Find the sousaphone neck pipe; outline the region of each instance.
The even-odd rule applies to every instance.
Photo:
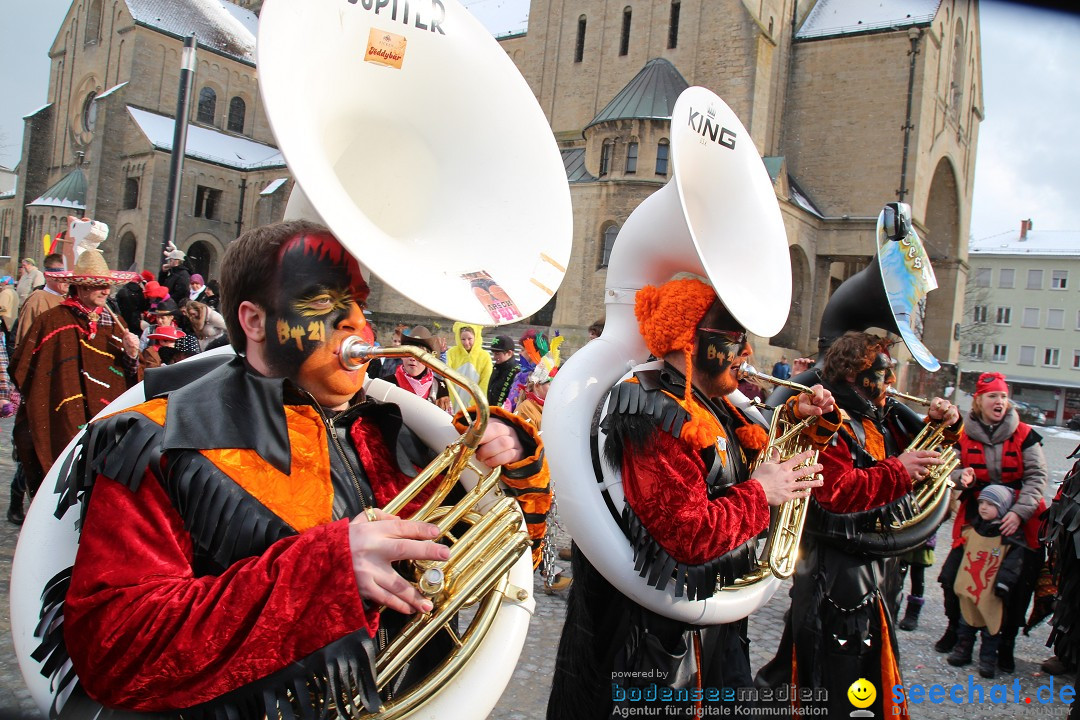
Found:
[[[905,400],[928,407],[931,405],[931,400],[925,398],[904,393],[891,386],[886,388],[886,394],[893,397]]]
[[[786,387],[797,391],[801,393],[813,395],[814,391],[809,387],[793,381],[780,379],[770,375],[760,372],[753,366],[748,363],[744,363],[739,367],[738,376],[739,380],[748,379],[752,379],[761,380],[772,384]]]
[[[475,383],[443,363],[434,355],[416,346],[406,345],[392,347],[372,346],[359,337],[354,335],[347,338],[342,342],[339,358],[344,369],[354,371],[370,360],[377,358],[415,358],[428,368],[464,389],[471,397],[477,413],[469,427],[462,436],[461,440],[472,452],[477,448],[484,433],[490,417],[490,411],[486,396]]]

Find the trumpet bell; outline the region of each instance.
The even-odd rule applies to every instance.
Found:
[[[547,303],[559,286],[569,261],[573,228],[569,189],[561,156],[546,119],[526,81],[490,33],[455,0],[421,0],[411,3],[329,0],[269,1],[262,8],[257,51],[260,87],[275,138],[314,213],[332,229],[348,250],[384,281],[434,313],[481,325],[504,324],[529,316]]]

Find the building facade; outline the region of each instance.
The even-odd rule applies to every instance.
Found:
[[[673,161],[667,141],[671,107],[681,87],[700,84],[716,92],[740,116],[771,175],[788,233],[794,294],[788,325],[769,343],[756,342],[763,363],[782,353],[814,354],[820,318],[833,289],[868,263],[875,250],[875,219],[885,202],[909,202],[916,227],[930,252],[940,286],[928,299],[925,342],[940,359],[955,359],[960,347],[954,338],[967,277],[967,243],[978,127],[983,111],[977,0],[817,0],[624,0],[621,4],[600,0],[510,0],[528,11],[527,28],[498,40],[535,92],[563,152],[574,209],[573,254],[561,290],[530,322],[563,330],[569,352],[586,339],[585,327],[603,316],[607,258],[619,230],[638,203],[667,182]],[[16,191],[0,196],[0,221],[13,255],[41,256],[41,237],[63,227],[63,216],[74,211],[105,221],[114,231],[105,256],[119,267],[158,267],[172,139],[163,128],[175,111],[183,36],[196,31],[199,51],[177,238],[199,269],[212,275],[225,245],[246,227],[281,218],[292,182],[275,146],[256,85],[254,35],[259,2],[232,4],[194,0],[75,0],[53,44],[49,104],[27,116]],[[372,302],[382,323],[430,321],[423,310],[375,279]],[[79,178],[85,176],[85,199],[47,205]],[[769,272],[750,255],[739,259],[750,275]]]
[[[939,358],[955,360],[959,350],[953,334],[961,312],[978,127],[983,111],[977,2],[965,0],[866,3],[855,0],[822,0],[818,2],[725,0],[582,0],[571,5],[561,0],[531,0],[526,31],[499,40],[536,93],[567,159],[575,216],[574,257],[552,310],[551,323],[562,328],[582,327],[603,314],[606,257],[615,234],[638,203],[668,180],[666,117],[660,114],[611,113],[615,98],[633,91],[635,78],[661,59],[687,84],[704,86],[719,94],[743,121],[773,178],[789,239],[794,289],[789,323],[771,344],[803,355],[816,352],[819,321],[829,296],[841,281],[866,265],[875,249],[875,219],[885,202],[901,200],[912,205],[914,222],[930,253],[940,286],[928,298],[925,340]],[[750,274],[769,272],[749,258],[741,259]],[[757,342],[759,355],[780,355]]]
[[[184,37],[194,33],[198,39],[187,143],[177,216],[176,245],[187,252],[192,269],[212,277],[226,245],[245,227],[281,217],[291,185],[283,159],[276,149],[257,87],[254,58],[257,17],[251,10],[227,3],[204,3],[197,0],[75,0],[64,19],[49,52],[51,67],[47,105],[26,116],[16,190],[0,195],[0,249],[10,256],[41,259],[46,250],[43,240],[66,228],[66,215],[89,216],[110,225],[110,240],[101,247],[110,265],[122,269],[160,269],[172,149],[172,119],[176,112]]]
[[[1031,220],[1023,220],[1019,232],[974,241],[970,247],[971,280],[964,312],[961,368],[966,388],[974,388],[974,378],[983,372],[996,371],[1006,375],[1013,399],[1044,412],[1048,423],[1060,425],[1080,412],[1080,232],[1035,231]]]

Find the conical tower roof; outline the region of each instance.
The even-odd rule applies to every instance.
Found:
[[[669,119],[677,98],[689,85],[672,63],[662,58],[653,58],[642,69],[607,105],[586,127],[587,128],[602,122],[623,119]]]
[[[47,190],[35,200],[27,204],[27,207],[37,206],[67,208],[72,209],[85,210],[88,183],[85,176],[80,168],[76,168]]]

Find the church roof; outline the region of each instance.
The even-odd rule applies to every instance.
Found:
[[[280,151],[275,147],[212,129],[190,125],[186,141],[185,156],[244,171],[270,168],[285,167],[285,161]],[[155,148],[171,152],[173,147],[174,118],[127,106],[128,111],[140,129]]]
[[[623,119],[670,119],[674,105],[680,93],[688,87],[688,83],[674,66],[668,60],[661,58],[653,58],[642,69],[608,104],[586,127],[608,121]]]
[[[54,207],[85,210],[88,182],[81,169],[77,167],[52,186],[36,199],[26,205],[29,207],[34,206]]]
[[[796,39],[815,39],[903,28],[931,23],[937,12],[942,0],[875,0],[871,3],[864,0],[818,0],[796,35]]]
[[[589,182],[597,179],[589,173],[585,167],[585,148],[562,149],[561,152],[568,181],[571,183],[580,182]]]
[[[136,24],[182,39],[194,33],[199,46],[212,50],[250,65],[255,66],[255,52],[258,18],[254,13],[224,0],[124,0]]]

